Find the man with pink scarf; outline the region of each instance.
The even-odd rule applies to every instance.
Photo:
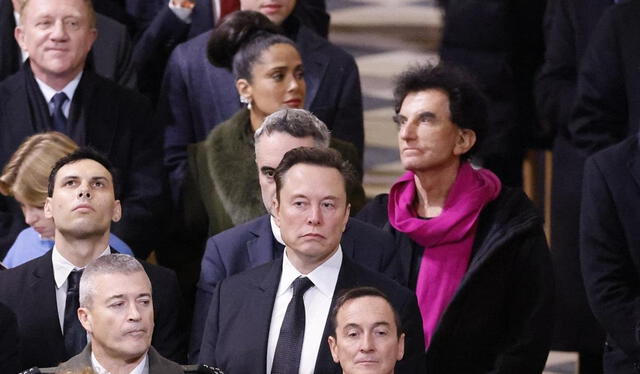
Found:
[[[487,112],[486,101],[472,79],[463,72],[452,67],[423,65],[411,68],[399,76],[394,94],[400,156],[403,166],[407,171],[391,188],[390,193],[378,196],[359,213],[358,218],[376,225],[394,235],[406,285],[416,292],[423,321],[428,373],[542,373],[549,349],[551,333],[553,280],[547,244],[542,227],[542,220],[523,192],[503,186],[495,174],[488,170],[472,166],[469,157],[481,139],[486,126]]]

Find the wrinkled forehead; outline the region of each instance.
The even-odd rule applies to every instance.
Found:
[[[88,280],[95,292],[94,296],[99,300],[124,299],[134,299],[141,296],[151,296],[152,290],[151,284],[147,274],[143,271],[135,271],[133,272],[112,272],[95,274]]]
[[[315,147],[315,142],[312,136],[299,137],[295,137],[287,133],[279,131],[275,131],[268,134],[263,134],[255,145],[256,160],[259,166],[265,163],[270,163],[266,165],[274,168],[278,166],[285,153],[292,149],[300,147]]]
[[[33,17],[37,18],[48,17],[62,18],[66,17],[87,18],[89,15],[89,7],[85,0],[25,0],[22,5],[21,18],[24,22],[28,14],[29,18]]]
[[[299,163],[294,165],[283,174],[281,192],[290,194],[292,196],[301,196],[312,197],[322,199],[329,197],[346,201],[346,183],[340,171],[332,167],[303,163]]]

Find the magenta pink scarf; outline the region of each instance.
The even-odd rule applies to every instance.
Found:
[[[414,180],[414,173],[410,171],[404,174],[392,187],[389,194],[388,209],[390,224],[397,230],[406,234],[414,241],[425,248],[420,265],[416,288],[416,293],[423,321],[425,348],[428,347],[441,316],[453,297],[467,269],[472,249],[478,218],[485,205],[497,197],[501,188],[500,180],[490,171],[485,169],[474,170],[468,161],[460,165],[456,179],[447,196],[441,215],[427,220],[418,218],[414,205],[416,197],[416,188]]]

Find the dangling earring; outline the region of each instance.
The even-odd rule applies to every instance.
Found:
[[[246,105],[249,110],[251,109],[251,101],[248,97],[242,96],[240,96],[240,101],[241,103]]]

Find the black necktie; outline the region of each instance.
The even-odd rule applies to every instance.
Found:
[[[82,270],[74,270],[69,275],[67,279],[67,290],[65,311],[63,328],[65,348],[66,348],[67,357],[71,357],[79,353],[86,346],[86,333],[77,316],[77,310],[79,306],[79,282],[82,274]]]
[[[287,374],[298,373],[299,369],[301,353],[305,329],[305,310],[303,296],[308,289],[313,286],[313,282],[306,277],[299,277],[293,283],[293,296],[287,308],[280,332],[275,351],[271,373],[274,374]]]
[[[52,130],[53,130],[67,134],[67,119],[64,114],[62,109],[63,105],[68,99],[67,95],[63,92],[59,92],[54,95],[51,101],[54,105],[54,108],[52,116]]]

